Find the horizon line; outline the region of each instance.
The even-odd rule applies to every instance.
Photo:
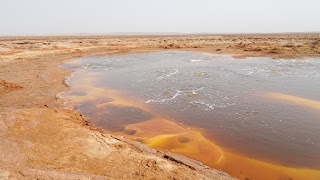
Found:
[[[30,33],[22,34],[0,35],[0,37],[13,37],[40,36],[38,37],[45,36],[95,36],[109,36],[124,35],[122,36],[139,35],[235,35],[240,34],[238,35],[245,34],[249,35],[252,34],[320,34],[320,31],[314,31],[296,32],[292,31],[294,32],[223,32],[225,33],[219,32],[169,32],[118,32],[98,33]]]

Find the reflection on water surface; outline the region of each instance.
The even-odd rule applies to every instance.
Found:
[[[62,96],[67,99],[69,104],[73,105],[90,118],[93,123],[115,133],[119,133],[153,147],[183,154],[189,157],[200,160],[206,164],[225,171],[240,178],[263,179],[291,178],[296,179],[320,179],[320,100],[320,59],[283,59],[275,60],[267,58],[251,58],[239,60],[226,55],[220,55],[179,51],[167,51],[154,53],[83,57],[62,66],[76,71],[68,81],[72,89]]]

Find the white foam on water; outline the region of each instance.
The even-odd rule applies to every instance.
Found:
[[[196,92],[203,90],[204,88],[205,87],[201,87],[197,89],[194,89],[190,91],[175,90],[176,92],[171,98],[161,99],[160,100],[154,99],[150,99],[144,102],[147,103],[155,102],[158,103],[162,103],[168,101],[174,100],[175,99],[179,96],[181,95],[185,95],[185,97],[188,93],[195,94],[199,94]]]
[[[209,108],[209,109],[205,109],[205,110],[209,110],[210,109],[213,110],[215,108],[214,104],[205,103],[204,101],[193,101],[189,103],[196,104],[200,104],[205,106]]]
[[[197,92],[202,90],[206,87],[201,87],[198,89],[196,89],[189,91],[193,94],[199,94]],[[187,92],[188,94],[188,91]]]
[[[179,73],[179,69],[177,68],[173,70],[175,71],[166,75],[168,77],[169,77],[178,73]]]
[[[198,104],[203,105],[207,107],[208,108],[204,110],[212,110],[216,108],[225,108],[236,104],[234,103],[230,104],[228,103],[225,105],[219,105],[212,103],[208,103],[204,101],[192,101],[189,103],[194,104]]]
[[[144,102],[147,103],[154,102],[163,103],[164,102],[173,100],[180,95],[181,95],[181,94],[183,91],[176,90],[176,93],[173,97],[165,99],[157,100],[151,99]]]
[[[174,72],[166,74],[166,75],[164,76],[169,77],[176,74],[180,72],[179,69],[180,68],[176,68],[175,67]],[[158,76],[157,79],[160,80],[164,79],[166,77],[162,76]]]
[[[190,62],[202,62],[204,60],[198,59],[191,59]]]

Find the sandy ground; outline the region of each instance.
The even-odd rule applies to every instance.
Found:
[[[88,119],[75,110],[67,110],[64,106],[64,100],[57,98],[60,92],[69,90],[64,81],[72,72],[68,70],[58,68],[59,64],[72,58],[90,54],[145,52],[164,50],[187,50],[228,54],[241,58],[248,56],[266,56],[274,58],[296,58],[320,56],[320,34],[303,34],[270,35],[237,35],[151,36],[108,36],[86,37],[0,37],[0,44],[0,158],[0,179],[234,179],[225,173],[207,167],[198,162],[182,156],[149,148],[137,142],[134,142],[118,136],[107,134],[103,130],[93,127]]]

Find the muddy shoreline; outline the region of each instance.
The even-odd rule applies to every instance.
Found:
[[[315,57],[320,56],[320,34],[297,34],[295,35],[265,35],[177,36],[110,36],[88,37],[4,37],[0,38],[0,92],[0,121],[2,125],[0,129],[0,142],[3,147],[0,151],[0,177],[21,179],[30,178],[58,179],[62,178],[75,179],[79,178],[110,179],[124,178],[129,179],[155,178],[160,179],[233,179],[225,173],[207,167],[198,162],[182,156],[152,149],[133,141],[109,134],[91,125],[88,119],[75,110],[65,110],[63,99],[58,98],[59,93],[67,91],[69,87],[64,82],[65,78],[71,75],[72,71],[57,67],[62,63],[75,57],[97,54],[150,52],[168,50],[185,50],[223,54],[230,54],[236,57],[242,58],[250,56],[265,56],[275,58],[292,58]],[[239,177],[243,180],[247,177]]]

